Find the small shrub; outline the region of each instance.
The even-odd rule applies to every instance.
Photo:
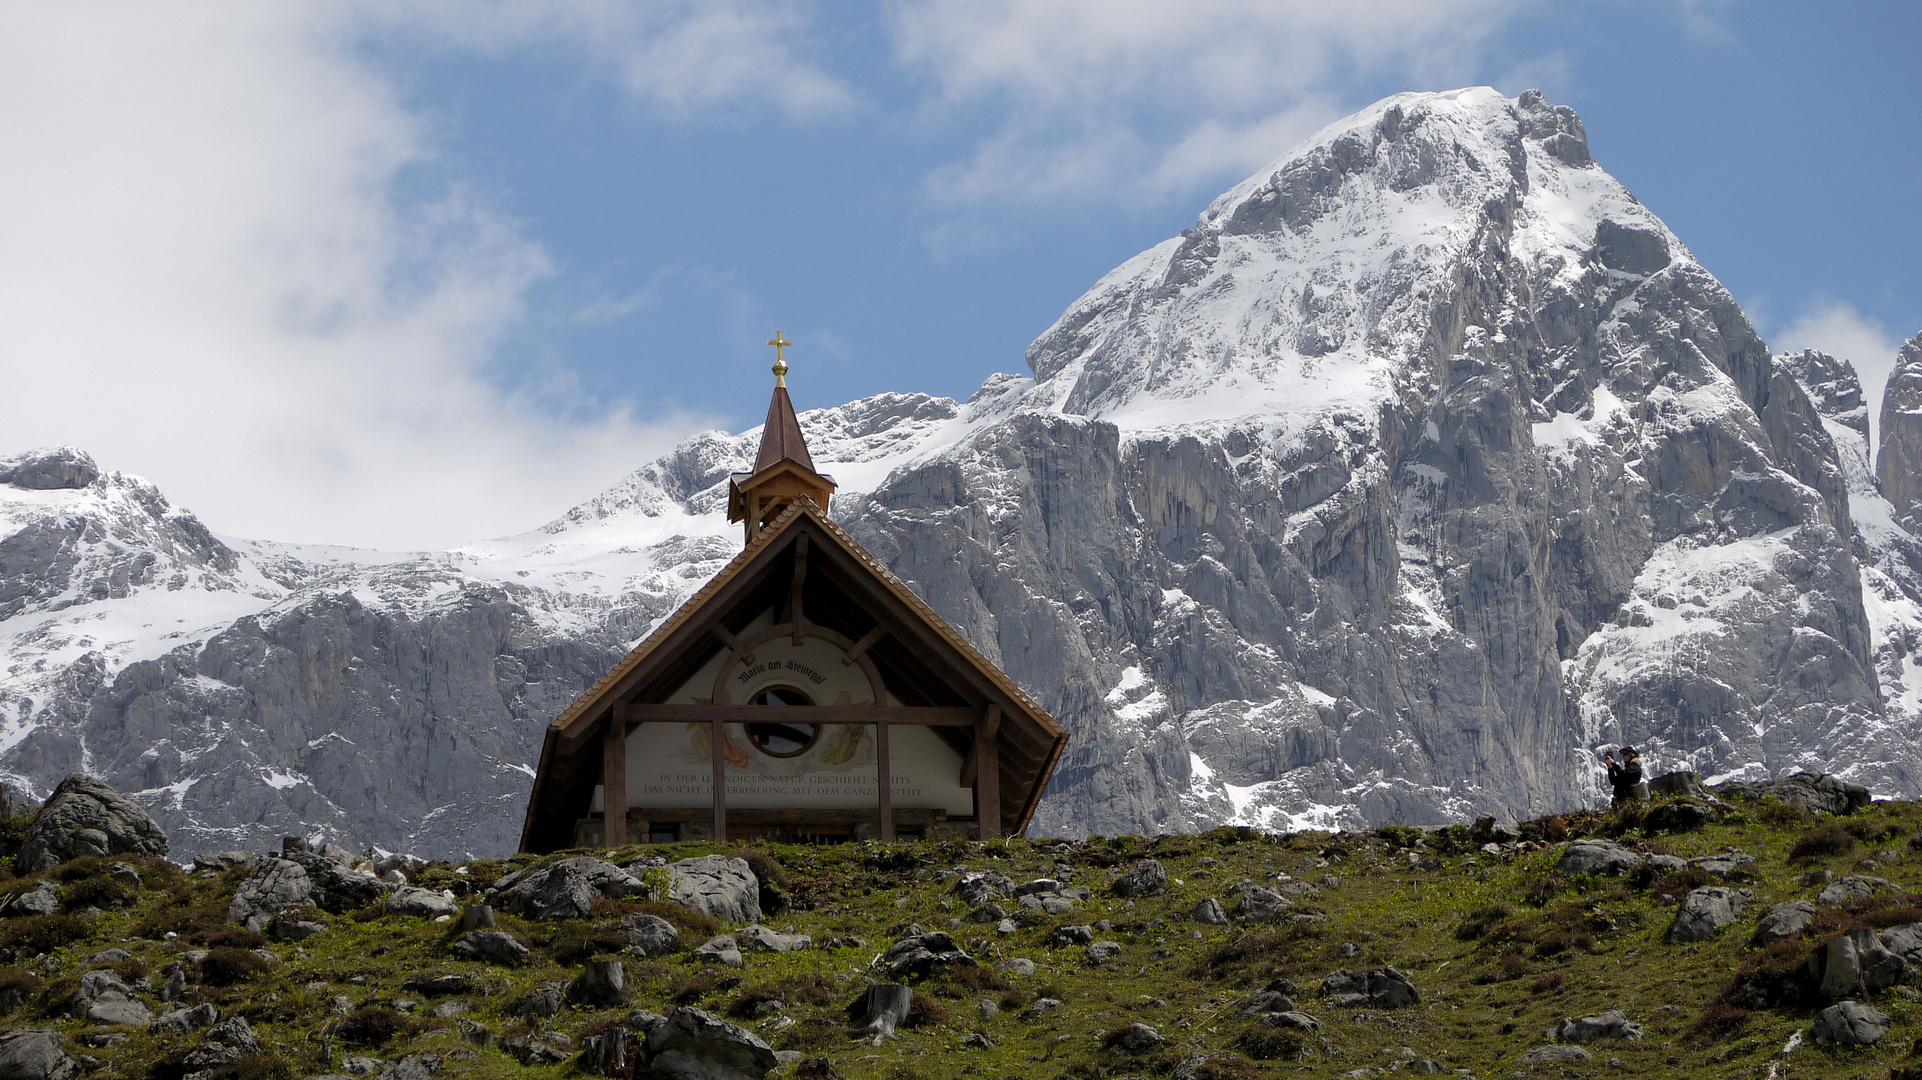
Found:
[[[1651,891],[1659,894],[1679,897],[1697,888],[1714,884],[1717,880],[1716,876],[1708,871],[1697,867],[1691,867],[1684,870],[1672,872],[1661,877],[1652,882],[1649,887]]]
[[[1842,828],[1864,844],[1874,844],[1890,839],[1899,834],[1900,828],[1888,819],[1870,816],[1854,818],[1840,824]]]
[[[1551,993],[1563,988],[1565,981],[1564,973],[1559,972],[1552,972],[1538,976],[1533,985],[1534,992],[1538,994]]]
[[[1568,887],[1568,880],[1561,873],[1552,873],[1530,883],[1523,891],[1523,897],[1526,902],[1535,907],[1544,907],[1556,896]]]
[[[1299,1032],[1293,1030],[1273,1027],[1257,1022],[1244,1027],[1231,1038],[1231,1045],[1256,1060],[1292,1060],[1300,1057],[1306,1052],[1308,1045]]]
[[[1774,797],[1763,797],[1749,805],[1750,814],[1757,824],[1769,826],[1791,826],[1802,825],[1814,820],[1814,814],[1803,807],[1783,801]]]
[[[12,969],[0,973],[0,1013],[10,1013],[23,1002],[41,993],[45,987],[44,982],[31,972],[19,969]]]
[[[203,903],[185,888],[172,891],[161,905],[151,907],[137,918],[130,930],[132,936],[150,940],[163,940],[170,931],[191,942],[204,945],[210,935],[226,928],[227,901],[223,900]]]
[[[29,916],[8,920],[0,930],[0,946],[16,950],[27,949],[35,953],[50,952],[60,947],[90,940],[94,929],[88,922],[70,914],[55,914]]]
[[[213,986],[229,986],[252,978],[269,969],[270,963],[250,950],[235,947],[222,946],[212,948],[200,966],[201,975],[206,983]]]
[[[1423,839],[1422,831],[1412,826],[1402,825],[1383,825],[1374,830],[1377,836],[1397,848],[1411,848]]]
[[[708,997],[740,986],[742,979],[738,976],[701,973],[671,983],[667,990],[669,998],[677,1004],[694,1004]]]
[[[1745,1007],[1717,998],[1709,1003],[1698,1016],[1693,1026],[1694,1033],[1712,1040],[1726,1037],[1740,1031],[1750,1018],[1750,1011]]]
[[[682,905],[666,902],[645,902],[627,905],[631,913],[649,914],[662,918],[672,924],[684,934],[697,934],[710,937],[723,932],[723,925],[718,919]]]
[[[1847,854],[1856,848],[1857,839],[1840,825],[1830,824],[1810,830],[1797,839],[1790,849],[1789,858],[1791,862],[1810,863],[1833,857]]]
[[[1255,1066],[1245,1058],[1232,1054],[1208,1054],[1200,1061],[1184,1070],[1184,1074],[1194,1080],[1256,1080],[1259,1074]]]
[[[248,950],[267,947],[269,939],[262,933],[237,926],[230,926],[208,934],[204,939],[203,944],[210,948],[226,948]]]
[[[842,1080],[842,1076],[834,1067],[826,1056],[805,1059],[796,1066],[796,1080]]]
[[[406,1017],[390,1007],[382,1006],[364,1006],[345,1015],[335,1026],[334,1033],[341,1041],[350,1045],[369,1048],[382,1046],[410,1027]]]
[[[951,1027],[954,1019],[951,1013],[937,1002],[918,991],[912,993],[910,1008],[903,1026],[911,1028],[930,1026]]]
[[[622,952],[629,944],[625,936],[617,929],[607,926],[599,926],[580,920],[566,919],[544,924],[534,937],[534,944],[549,951],[557,962],[570,966],[602,954]]]
[[[1492,929],[1515,914],[1514,909],[1504,904],[1493,904],[1469,912],[1456,927],[1454,935],[1457,940],[1470,941],[1482,938]]]

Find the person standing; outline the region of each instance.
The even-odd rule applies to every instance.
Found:
[[[1638,751],[1633,746],[1625,745],[1621,749],[1621,761],[1617,761],[1613,752],[1605,752],[1603,760],[1613,792],[1613,807],[1618,808],[1639,798],[1638,788],[1643,778],[1643,771]]]

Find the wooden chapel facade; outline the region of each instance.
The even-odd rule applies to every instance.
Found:
[[[767,838],[800,842],[952,836],[998,838],[1025,831],[1068,737],[1055,720],[826,515],[835,483],[815,470],[788,395],[777,333],[776,385],[754,468],[729,480],[729,520],[744,523],[745,549],[548,727],[520,841],[522,852],[693,839]]]

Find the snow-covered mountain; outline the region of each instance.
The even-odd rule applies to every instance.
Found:
[[[1391,97],[1318,133],[1212,203],[1191,228],[1110,272],[1029,348],[1030,376],[994,375],[967,401],[892,393],[801,416],[817,464],[841,483],[833,514],[1073,731],[1035,831],[1165,831],[1234,822],[1268,825],[1447,820],[1485,809],[1527,815],[1595,799],[1597,744],[1635,741],[1656,766],[1743,777],[1816,766],[1894,793],[1921,789],[1922,544],[1876,483],[1855,373],[1820,353],[1773,358],[1730,296],[1657,218],[1591,160],[1578,117],[1530,92],[1514,100],[1481,88]],[[749,464],[759,432],[702,434],[537,532],[447,552],[387,554],[216,538],[148,485],[65,449],[0,461],[0,772],[39,791],[80,766],[139,796],[185,846],[251,846],[299,829],[430,854],[509,848],[545,723],[738,549],[724,515],[726,476]]]

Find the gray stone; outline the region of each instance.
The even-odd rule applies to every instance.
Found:
[[[1196,903],[1189,915],[1194,921],[1210,925],[1226,925],[1230,920],[1218,901],[1212,897],[1206,897]]]
[[[294,852],[258,859],[249,874],[238,887],[228,909],[229,920],[260,931],[276,913],[293,907],[316,906],[337,914],[358,908],[392,891],[392,886],[342,867],[327,858],[308,852]]]
[[[737,941],[732,935],[720,935],[710,939],[694,950],[692,954],[697,961],[720,963],[728,967],[739,968],[744,967],[744,960]]]
[[[496,924],[492,906],[487,904],[463,904],[456,928],[457,932],[463,933],[471,930],[493,928]]]
[[[164,1012],[153,1023],[150,1030],[160,1034],[181,1034],[209,1027],[219,1019],[220,1010],[212,1004],[202,1004],[195,1007]]]
[[[1873,1045],[1886,1035],[1892,1023],[1890,1017],[1876,1009],[1853,1001],[1844,1001],[1825,1009],[1817,1015],[1813,1027],[1813,1037],[1818,1045],[1834,1044],[1847,1045]]]
[[[666,955],[680,951],[682,944],[678,929],[671,923],[657,916],[641,913],[626,915],[620,923],[620,931],[629,943],[630,949],[640,956],[648,957]]]
[[[315,921],[294,919],[277,916],[267,925],[266,932],[273,938],[280,941],[297,942],[327,932],[327,927],[323,924]]]
[[[137,804],[102,781],[83,774],[71,774],[54,790],[22,840],[16,864],[20,873],[38,873],[81,855],[129,854],[164,857],[168,852],[168,839],[159,825]]]
[[[30,490],[82,489],[92,484],[101,472],[89,454],[72,446],[42,448],[0,460],[0,483]]]
[[[1037,967],[1031,959],[1017,957],[1002,961],[996,968],[1003,973],[1024,977],[1034,975]]]
[[[812,939],[804,935],[783,934],[759,925],[750,925],[737,929],[733,934],[742,949],[776,952],[788,952],[804,950],[811,947]]]
[[[53,913],[58,907],[59,898],[57,885],[50,881],[40,881],[28,889],[12,896],[5,903],[4,910],[7,915],[44,915]]]
[[[1094,939],[1093,926],[1082,924],[1058,927],[1049,935],[1048,944],[1056,948],[1090,944]]]
[[[133,1025],[146,1026],[154,1020],[152,1012],[134,998],[132,990],[111,970],[92,970],[84,973],[74,994],[71,1011],[75,1017],[96,1024]]]
[[[1865,807],[1873,800],[1867,787],[1829,775],[1803,772],[1777,779],[1759,782],[1728,782],[1714,786],[1711,790],[1719,797],[1739,796],[1753,799],[1774,798],[1819,813],[1844,815]]]
[[[1134,1022],[1119,1030],[1107,1040],[1109,1047],[1131,1054],[1142,1054],[1161,1046],[1165,1041],[1164,1037],[1153,1027],[1138,1022]]]
[[[738,923],[757,922],[762,916],[759,900],[759,883],[745,861],[716,855],[677,861],[668,867],[671,879],[669,900],[727,922]]]
[[[649,1066],[656,1072],[678,1080],[761,1080],[776,1063],[773,1050],[754,1034],[692,1006],[681,1006],[663,1023],[650,1030],[645,1043]]]
[[[1143,859],[1115,880],[1113,887],[1116,895],[1133,898],[1160,895],[1166,892],[1168,887],[1168,876],[1160,861],[1153,859]]]
[[[1558,870],[1565,875],[1594,874],[1616,875],[1635,871],[1643,865],[1647,857],[1612,841],[1596,839],[1574,840],[1566,847],[1558,864]]]
[[[1118,942],[1102,940],[1093,942],[1084,949],[1087,961],[1094,966],[1104,964],[1120,955],[1122,948]]]
[[[1364,1004],[1380,1008],[1397,1008],[1420,1003],[1420,993],[1406,974],[1390,966],[1378,969],[1338,971],[1324,978],[1319,992],[1338,1004],[1350,1006]]]
[[[1777,904],[1762,918],[1752,938],[1753,945],[1764,946],[1772,942],[1801,934],[1814,918],[1818,910],[1813,903],[1798,900]],[[1922,938],[1918,938],[1917,946],[1922,948]]]
[[[1902,957],[1911,965],[1922,966],[1922,923],[1909,923],[1890,927],[1882,931],[1878,936],[1878,942],[1883,948]]]
[[[533,990],[522,1003],[518,1011],[521,1016],[537,1019],[550,1017],[558,1014],[565,1006],[565,996],[564,987],[559,985],[547,985]]]
[[[384,904],[386,910],[399,914],[431,918],[457,915],[462,907],[453,899],[442,893],[411,886],[402,886],[395,889],[387,898]]]
[[[562,859],[542,867],[509,877],[506,884],[498,883],[488,896],[488,902],[494,908],[539,921],[569,918],[586,918],[591,912],[593,904],[599,898],[621,899],[644,891],[643,883],[618,867],[592,857],[576,856]]]
[[[1886,891],[1894,888],[1892,883],[1883,878],[1860,875],[1849,875],[1836,880],[1826,885],[1817,895],[1816,902],[1823,905],[1835,905],[1858,899],[1868,899],[1878,891]]]
[[[910,926],[903,937],[882,954],[880,961],[890,979],[897,981],[926,976],[938,969],[954,966],[971,967],[976,965],[972,957],[958,947],[949,934],[944,931],[924,932],[917,926]]]
[[[1021,1015],[1024,1019],[1033,1020],[1038,1019],[1062,1007],[1063,1003],[1057,999],[1045,997],[1041,997],[1032,1002],[1022,1010]]]
[[[1621,1010],[1611,1010],[1600,1014],[1564,1019],[1548,1030],[1547,1037],[1567,1042],[1586,1043],[1601,1039],[1639,1040],[1645,1037],[1645,1029],[1640,1025],[1629,1021]]]
[[[1588,1051],[1578,1046],[1566,1045],[1547,1045],[1530,1049],[1521,1055],[1520,1061],[1526,1064],[1547,1063],[1572,1063],[1590,1060],[1592,1056]]]
[[[1818,983],[1820,992],[1831,1001],[1883,990],[1900,982],[1908,963],[1902,956],[1883,947],[1873,930],[1855,929],[1837,935],[1810,953],[1807,963],[1808,974]]]
[[[1754,896],[1750,890],[1712,886],[1693,889],[1679,904],[1676,917],[1665,938],[1672,943],[1685,943],[1703,940],[1738,920],[1744,907]]]
[[[449,944],[450,949],[468,958],[502,964],[508,966],[517,966],[525,961],[530,954],[530,950],[511,934],[499,931],[473,930],[459,936]]]
[[[78,1071],[78,1063],[65,1052],[58,1031],[47,1029],[15,1029],[0,1033],[0,1077],[9,1080],[71,1080]]]
[[[1319,1019],[1308,1014],[1294,1010],[1263,1013],[1261,1017],[1263,1022],[1271,1026],[1298,1030],[1311,1034],[1319,1032],[1323,1025]]]
[[[1237,902],[1236,913],[1245,920],[1258,922],[1272,920],[1292,907],[1292,902],[1275,890],[1257,886],[1244,891]]]
[[[998,871],[963,874],[955,883],[955,892],[962,902],[971,908],[978,907],[995,899],[1004,899],[1013,896],[1014,883],[1007,875]]]

